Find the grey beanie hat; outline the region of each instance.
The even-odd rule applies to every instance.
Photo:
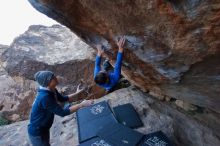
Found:
[[[35,73],[34,77],[36,81],[37,81],[40,86],[47,87],[48,86],[50,82],[54,77],[55,76],[53,72],[49,71],[37,71],[39,72]]]

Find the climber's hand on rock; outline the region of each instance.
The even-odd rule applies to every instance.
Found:
[[[96,46],[98,53],[97,55],[100,56],[104,53],[104,50],[102,49],[102,45],[98,45]]]
[[[86,107],[91,105],[95,102],[94,101],[93,99],[89,100],[85,100],[80,103],[81,107]]]
[[[121,37],[117,42],[117,44],[119,48],[119,52],[123,52],[123,48],[125,41],[125,37]]]

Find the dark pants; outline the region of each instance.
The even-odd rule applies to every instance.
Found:
[[[32,146],[50,146],[50,133],[49,132],[40,136],[33,136],[29,134],[29,138],[31,142]]]
[[[103,69],[108,72],[109,70],[110,72],[113,68],[109,62],[110,61],[106,60],[103,62]]]

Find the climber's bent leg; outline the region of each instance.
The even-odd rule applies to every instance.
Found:
[[[110,71],[112,68],[111,63],[110,65],[109,60],[105,60],[103,63],[103,69],[106,71]]]

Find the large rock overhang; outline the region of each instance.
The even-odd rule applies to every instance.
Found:
[[[30,3],[39,11],[54,19],[72,30],[77,35],[88,44],[93,47],[97,44],[102,44],[106,49],[106,54],[114,63],[117,51],[117,49],[115,41],[121,36],[125,36],[127,40],[125,47],[123,67],[123,75],[133,83],[144,91],[154,92],[162,96],[168,96],[183,100],[192,104],[208,108],[219,113],[220,111],[220,55],[220,2],[217,0],[208,1],[198,0],[194,1],[186,0],[180,0],[176,1],[170,0],[161,1],[163,0],[129,1],[119,0],[115,1],[103,0],[70,0],[66,1],[54,0],[29,0]]]

